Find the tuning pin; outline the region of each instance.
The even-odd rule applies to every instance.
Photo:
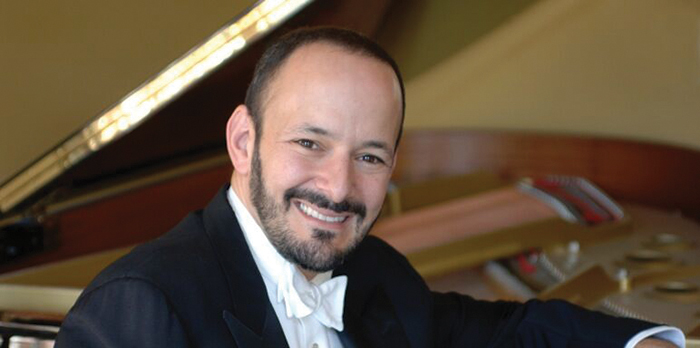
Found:
[[[629,273],[627,269],[625,268],[619,268],[616,274],[616,277],[619,283],[619,286],[620,292],[628,292],[630,289],[630,284]]]

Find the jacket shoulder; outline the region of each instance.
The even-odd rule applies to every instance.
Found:
[[[94,289],[120,278],[140,279],[158,285],[173,277],[177,274],[182,274],[204,267],[210,267],[217,261],[212,258],[213,252],[205,230],[201,210],[190,214],[170,231],[158,238],[138,246],[106,268],[97,276],[85,290],[84,293],[88,293]]]

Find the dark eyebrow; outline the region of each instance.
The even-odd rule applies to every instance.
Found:
[[[331,135],[329,131],[325,129],[319,127],[311,126],[306,126],[302,128],[302,131],[319,135],[325,136],[329,136]]]
[[[329,131],[323,128],[322,128],[305,123],[294,129],[294,132],[309,133],[324,136],[333,138],[332,137],[334,136]]]
[[[379,149],[384,150],[389,153],[393,152],[392,151],[387,143],[382,141],[370,140],[372,141],[367,141],[363,143],[363,147],[366,147]]]

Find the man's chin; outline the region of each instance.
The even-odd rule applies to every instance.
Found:
[[[320,273],[332,271],[343,263],[348,253],[347,251],[340,251],[336,249],[329,243],[322,243],[322,245],[315,244],[313,251],[307,249],[305,253],[299,253],[293,256],[291,261],[304,270],[312,272]]]
[[[318,273],[322,273],[334,270],[336,268],[342,264],[344,260],[334,260],[330,262],[311,262],[313,263],[304,262],[296,263],[302,270],[310,272]]]

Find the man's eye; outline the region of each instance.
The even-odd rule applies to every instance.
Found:
[[[314,149],[318,147],[316,143],[313,141],[306,139],[299,139],[301,140],[296,140],[296,144],[297,143],[303,147],[311,149]]]
[[[368,163],[375,164],[383,164],[386,162],[382,160],[382,159],[378,157],[373,155],[366,154],[359,157],[360,160]]]

